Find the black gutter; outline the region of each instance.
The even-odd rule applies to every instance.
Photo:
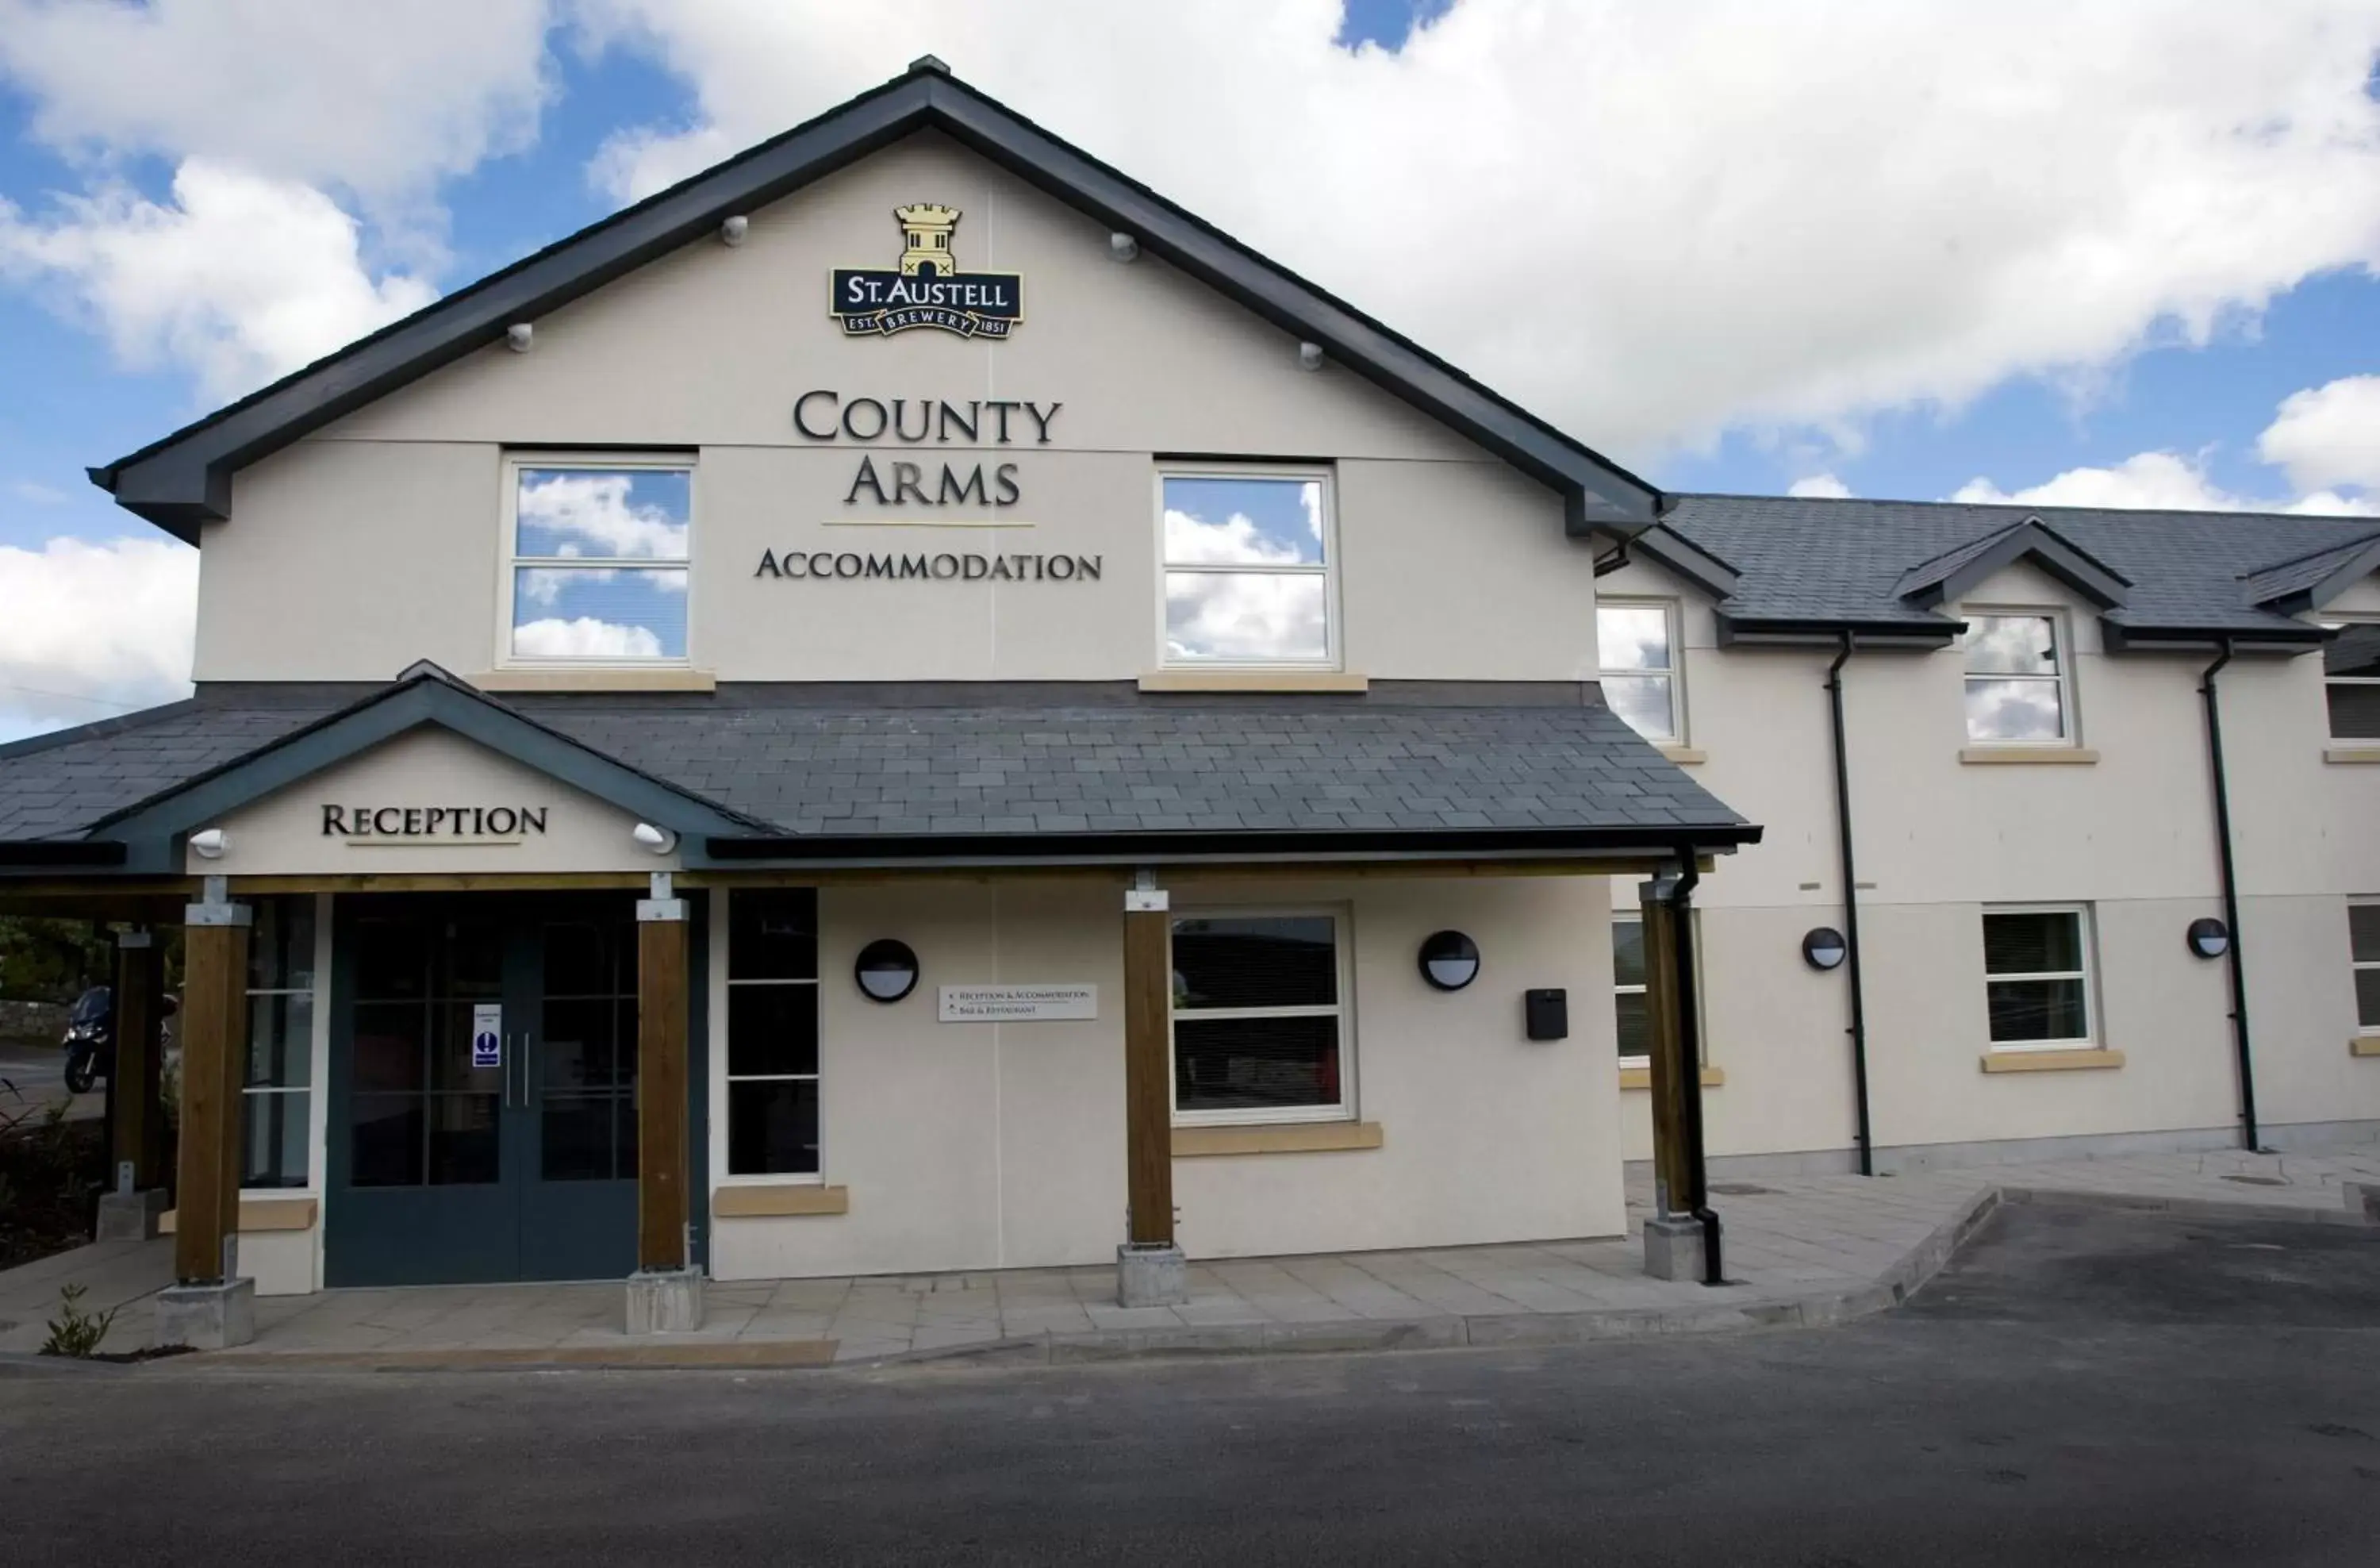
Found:
[[[2254,1098],[2254,1080],[2249,1015],[2241,954],[2241,938],[2227,783],[2216,676],[2234,657],[2229,637],[2226,637],[2218,658],[2204,671],[2199,690],[2204,700],[2225,921],[2230,935],[2227,948],[2243,1147],[2254,1152],[2260,1142]]]
[[[1701,1070],[1702,1056],[1692,898],[1700,876],[1694,845],[1681,845],[1676,851],[1682,872],[1670,891],[1668,901],[1673,913],[1673,950],[1677,973],[1680,1048],[1685,1076],[1682,1123],[1689,1174],[1685,1210],[1702,1224],[1705,1238],[1706,1286],[1725,1284],[1722,1264],[1722,1229],[1719,1218],[1709,1207]]]
[[[826,863],[866,861],[901,862],[961,857],[994,862],[1056,863],[1130,859],[1141,863],[1193,857],[1391,857],[1483,855],[1588,855],[1608,851],[1669,851],[1676,847],[1678,826],[1585,827],[1572,829],[1339,830],[1276,830],[1037,833],[761,836],[710,835],[703,841],[706,857],[718,863],[789,859]],[[1694,830],[1695,845],[1706,851],[1759,843],[1762,828],[1738,822]]]
[[[1840,850],[1847,976],[1850,991],[1850,1026],[1854,1079],[1857,1145],[1860,1174],[1874,1176],[1870,1090],[1867,1063],[1857,892],[1847,749],[1845,707],[1841,671],[1856,647],[1856,632],[1844,631],[1840,650],[1828,668],[1826,685],[1831,704],[1836,801]]]

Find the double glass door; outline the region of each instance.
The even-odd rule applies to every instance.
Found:
[[[633,894],[366,895],[338,900],[324,1278],[330,1286],[623,1277],[634,1269],[637,1158],[636,1084],[637,949]]]

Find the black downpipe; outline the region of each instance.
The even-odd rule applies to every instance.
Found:
[[[1692,896],[1700,877],[1694,845],[1680,846],[1682,873],[1668,898],[1673,916],[1673,948],[1677,970],[1680,1045],[1685,1071],[1682,1132],[1686,1147],[1689,1189],[1685,1209],[1702,1225],[1705,1237],[1706,1285],[1723,1285],[1720,1218],[1709,1208],[1700,1064],[1702,1060]]]
[[[2227,772],[2221,735],[2216,676],[2233,659],[2232,640],[2222,638],[2220,656],[2204,672],[2199,690],[2204,700],[2225,922],[2228,930],[2228,959],[2243,1147],[2252,1151],[2258,1149],[2260,1139],[2254,1096],[2254,1079],[2249,1015],[2241,954],[2241,936],[2228,796]]]
[[[1856,632],[1843,632],[1841,649],[1828,668],[1826,685],[1831,702],[1835,785],[1840,863],[1847,977],[1850,993],[1850,1027],[1854,1078],[1857,1147],[1860,1174],[1875,1174],[1862,972],[1862,958],[1847,748],[1845,706],[1841,671],[1856,647]]]

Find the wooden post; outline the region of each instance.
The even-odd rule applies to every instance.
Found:
[[[689,939],[684,900],[658,895],[639,902],[638,1042],[638,1268],[641,1271],[675,1271],[688,1268],[688,1122]]]
[[[1685,1122],[1685,1097],[1698,1088],[1689,1076],[1696,1067],[1683,1060],[1673,908],[1657,897],[1646,883],[1640,906],[1650,1030],[1649,1072],[1653,1131],[1657,1216],[1682,1214],[1690,1209],[1693,1180]]]
[[[182,1053],[178,1175],[176,1189],[176,1278],[181,1285],[224,1282],[235,1279],[242,1126],[242,1070],[247,1031],[247,986],[250,909],[221,896],[221,879],[211,879],[207,902],[190,906],[186,915],[184,1004],[180,1012]]]
[[[1170,915],[1166,893],[1160,890],[1136,889],[1127,892],[1123,925],[1123,963],[1128,1238],[1136,1246],[1171,1246],[1174,1242],[1172,1183]]]
[[[164,1120],[161,1092],[163,967],[152,932],[134,929],[118,934],[115,986],[115,1067],[111,1084],[115,1118],[109,1184],[112,1189],[126,1187],[118,1178],[123,1166],[130,1166],[129,1191],[147,1191],[163,1185]]]

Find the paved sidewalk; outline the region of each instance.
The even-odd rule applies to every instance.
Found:
[[[629,1338],[622,1331],[623,1287],[617,1282],[338,1291],[257,1301],[258,1341],[242,1350],[161,1364],[185,1368],[311,1365],[603,1364],[846,1365],[951,1355],[1061,1360],[1150,1354],[1538,1343],[1828,1323],[1891,1305],[1928,1279],[1994,1203],[2063,1195],[2134,1208],[2200,1207],[2345,1222],[2380,1222],[2348,1202],[2353,1183],[2380,1187],[2380,1149],[2321,1157],[2210,1153],[1923,1173],[1877,1179],[1840,1176],[1721,1181],[1713,1198],[1726,1223],[1726,1288],[1650,1280],[1643,1274],[1641,1243],[1623,1238],[1194,1263],[1188,1302],[1177,1307],[1119,1308],[1111,1267],[711,1283],[705,1328],[695,1335]],[[0,1277],[0,1319],[55,1309],[56,1285],[71,1276],[95,1280],[91,1305],[136,1299],[164,1282],[165,1243],[85,1248]],[[123,1351],[147,1343],[149,1311],[138,1305],[126,1310],[104,1348]],[[34,1348],[39,1320],[0,1333],[0,1351]],[[1645,1216],[1645,1194],[1631,1193],[1631,1230]]]

